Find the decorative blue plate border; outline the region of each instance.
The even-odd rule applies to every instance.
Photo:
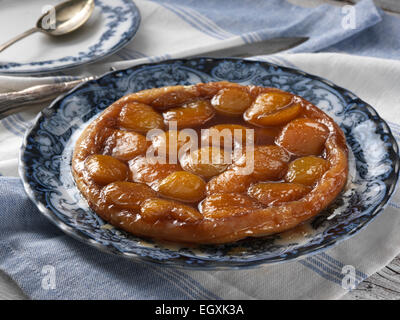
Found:
[[[0,74],[39,74],[55,72],[76,67],[83,64],[96,62],[116,52],[129,43],[135,35],[139,27],[141,20],[141,15],[135,3],[131,0],[118,0],[112,2],[119,2],[119,4],[104,0],[95,0],[96,7],[100,8],[102,12],[102,16],[106,21],[105,25],[106,27],[98,43],[82,50],[75,56],[67,56],[54,60],[49,60],[26,63],[9,62],[4,64],[0,63]],[[112,46],[108,46],[107,41],[116,36],[116,31],[123,26],[123,22],[130,21],[129,26],[124,30],[118,42]]]
[[[27,193],[43,214],[69,235],[102,250],[129,258],[171,266],[181,266],[200,269],[223,269],[252,267],[264,264],[282,262],[304,257],[324,250],[350,237],[367,225],[382,211],[394,190],[398,179],[400,163],[397,144],[386,122],[382,120],[374,109],[352,93],[324,79],[296,70],[270,63],[228,58],[224,59],[194,58],[142,65],[124,70],[111,72],[98,79],[80,85],[57,99],[39,114],[31,129],[27,131],[21,150],[19,171]],[[249,238],[231,244],[217,245],[204,245],[194,248],[168,245],[136,237],[116,228],[111,228],[88,207],[76,187],[71,174],[70,163],[75,140],[89,122],[114,101],[126,94],[148,88],[181,84],[188,85],[194,83],[227,80],[244,84],[277,87],[302,96],[318,106],[334,118],[344,131],[350,151],[350,176],[348,185],[334,203],[309,222],[310,232],[305,236],[287,237],[285,233],[261,238]]]

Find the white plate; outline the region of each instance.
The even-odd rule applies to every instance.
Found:
[[[54,37],[39,33],[34,34],[14,44],[0,53],[0,73],[7,74],[26,74],[45,73],[57,71],[96,61],[117,51],[129,42],[135,34],[140,24],[140,13],[132,0],[95,0],[95,10],[85,25],[73,33],[59,37]],[[50,5],[56,5],[63,1],[39,0],[2,0],[0,6],[0,44],[5,42],[17,35],[35,26],[37,20],[42,14],[43,8]]]

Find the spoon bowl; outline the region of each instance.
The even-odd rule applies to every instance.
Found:
[[[94,0],[69,0],[58,5],[54,7],[54,12],[49,11],[42,15],[38,20],[36,26],[40,31],[44,32],[53,36],[58,36],[66,34],[76,30],[84,24],[90,17],[94,9],[95,5]],[[52,28],[46,28],[47,26],[44,20],[54,13],[55,16],[55,20]]]
[[[16,42],[35,32],[41,32],[53,36],[59,36],[67,34],[74,31],[83,25],[89,18],[92,14],[95,6],[94,0],[68,0],[52,8],[42,15],[38,20],[35,27],[32,28],[17,36],[0,46],[0,53],[2,51]]]

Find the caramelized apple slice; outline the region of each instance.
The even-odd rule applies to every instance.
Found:
[[[309,155],[320,155],[323,151],[325,142],[329,134],[328,128],[323,124],[312,119],[304,118],[299,118],[290,122],[282,129],[281,133],[277,139],[276,143],[290,152],[296,155],[302,156]]]
[[[275,140],[281,131],[281,127],[276,127],[260,128],[262,127],[252,128],[237,124],[220,124],[209,127],[208,129],[202,130],[201,137],[202,145],[219,146],[226,150],[233,150],[234,142],[240,146],[246,146],[248,137],[248,142],[260,145],[270,145],[275,143]]]
[[[156,136],[152,137],[152,144],[156,151],[158,155],[168,155],[172,157],[178,157],[180,148],[186,143],[190,141],[189,136],[183,136],[179,134],[181,132],[178,130],[168,130],[168,131]]]
[[[238,168],[239,169],[233,170],[235,169],[230,169],[225,171],[219,175],[214,177],[207,183],[206,190],[206,194],[209,195],[216,193],[240,193],[245,192],[250,185],[253,181],[253,178]]]
[[[213,117],[215,113],[209,101],[205,100],[198,100],[184,105],[181,107],[173,108],[163,113],[164,120],[168,125],[171,121],[176,122],[178,130],[179,129],[192,127],[199,126],[205,123]]]
[[[186,202],[195,202],[201,200],[204,196],[206,184],[203,179],[196,175],[185,171],[177,171],[172,173],[160,182],[158,187],[158,191],[164,196],[169,198],[178,200]]]
[[[123,181],[118,181],[109,184],[102,189],[101,194],[107,205],[115,205],[121,208],[125,209],[129,209],[135,211],[135,212],[140,210],[140,206],[146,199],[156,197],[157,194],[151,188],[146,185],[142,184]]]
[[[120,116],[119,118],[120,126],[129,129],[142,133],[146,133],[152,129],[163,129],[164,125],[162,116],[158,113],[150,106],[142,103],[130,102],[125,105],[121,110]]]
[[[294,201],[300,199],[310,191],[311,191],[311,188],[297,183],[257,183],[249,188],[248,193],[251,197],[257,199],[261,203],[265,205],[279,205],[285,202]]]
[[[203,218],[202,214],[192,207],[185,205],[179,203],[179,202],[164,199],[156,198],[152,198],[154,199],[149,199],[144,202],[141,207],[141,214],[142,218],[149,222],[154,222],[160,219],[165,218],[171,217],[179,221],[184,222],[194,222],[199,220]]]
[[[246,148],[245,153],[240,157],[234,159],[235,166],[243,168],[245,167],[251,170],[250,176],[256,180],[279,180],[285,174],[287,167],[287,163],[290,159],[290,157],[286,151],[278,146],[272,145],[265,146],[257,146],[253,148]]]
[[[141,154],[145,153],[149,143],[144,136],[135,132],[129,131],[119,130],[115,130],[107,139],[104,144],[104,153],[112,156],[120,160],[126,161],[131,159]]]
[[[240,88],[236,88],[232,87],[233,88],[226,88],[221,90],[212,98],[211,102],[213,106],[219,113],[230,116],[237,116],[242,115],[245,110],[250,107],[252,101],[252,97],[244,90]]]
[[[156,97],[151,103],[153,107],[159,110],[163,110],[167,108],[174,107],[181,105],[196,98],[198,96],[198,92],[194,86],[171,86],[173,87],[164,88],[150,89]]]
[[[262,207],[253,199],[246,195],[234,193],[216,193],[209,196],[202,201],[199,206],[200,211],[205,218],[213,219],[231,217],[251,212]]]
[[[129,168],[131,173],[131,177],[133,181],[141,183],[145,183],[153,188],[157,189],[157,185],[161,180],[165,178],[173,172],[183,170],[179,164],[169,163],[160,163],[156,161],[157,159],[148,158],[144,156],[139,156],[129,161]]]
[[[243,116],[245,120],[254,125],[261,126],[275,126],[284,124],[292,120],[300,113],[302,106],[301,101],[289,93],[285,92],[267,92],[269,93],[260,94],[249,109],[245,112]]]
[[[201,176],[205,178],[210,178],[222,172],[227,168],[231,161],[231,157],[229,153],[225,153],[224,151],[219,148],[213,147],[203,147],[181,157],[180,161],[182,168],[197,175]]]
[[[289,167],[285,177],[286,181],[305,185],[310,186],[317,182],[322,176],[329,168],[329,163],[327,160],[317,157],[313,156],[309,156],[296,159],[289,164]]]
[[[128,173],[128,169],[126,165],[122,162],[111,156],[105,155],[91,155],[85,160],[84,165],[90,178],[96,183],[100,185],[104,185],[116,181],[126,180]]]
[[[215,146],[222,148],[226,150],[233,150],[234,142],[238,143],[243,146],[247,145],[246,144],[246,134],[254,137],[254,129],[246,127],[241,125],[235,124],[221,124],[212,126],[208,129],[202,130],[201,139],[203,145]]]

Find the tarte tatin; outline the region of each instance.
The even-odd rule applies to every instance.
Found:
[[[348,156],[344,134],[332,118],[303,98],[275,88],[244,86],[228,82],[212,82],[186,86],[174,86],[145,90],[127,95],[114,103],[102,112],[99,117],[87,126],[76,143],[72,161],[72,170],[77,186],[93,210],[107,222],[135,235],[174,242],[211,244],[232,242],[248,237],[259,237],[288,230],[316,215],[328,206],[339,194],[346,183],[348,171]],[[232,137],[225,134],[234,133]]]

